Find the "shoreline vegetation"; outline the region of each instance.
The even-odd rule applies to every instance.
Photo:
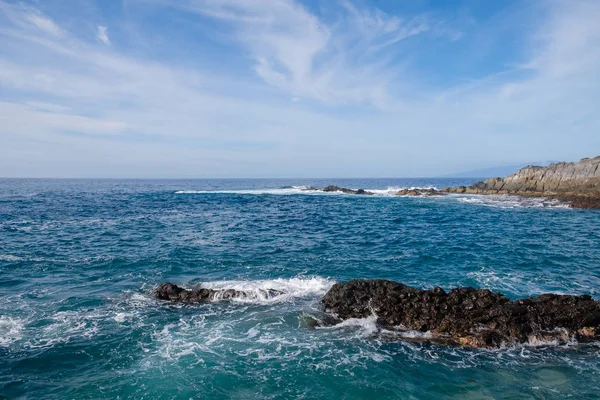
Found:
[[[545,167],[537,166],[527,166],[510,175],[503,178],[497,177],[478,182],[470,186],[448,187],[439,190],[432,188],[419,188],[401,189],[395,194],[401,196],[442,196],[448,194],[499,195],[513,195],[525,197],[538,197],[554,199],[567,203],[573,208],[590,209],[600,209],[600,156],[593,158],[585,158],[577,162],[566,162],[552,163]],[[361,189],[350,189],[331,185],[321,189],[312,187],[303,189],[309,191],[338,192],[361,195],[371,195],[375,193]]]

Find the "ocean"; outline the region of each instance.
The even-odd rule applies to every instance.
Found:
[[[68,180],[0,179],[0,399],[188,399],[192,398],[273,399],[357,399],[370,398],[425,399],[600,399],[600,345],[539,343],[493,350],[452,347],[431,343],[423,333],[407,334],[406,340],[391,340],[382,335],[372,316],[325,327],[312,327],[308,317],[320,315],[319,300],[333,284],[356,278],[387,278],[420,288],[471,286],[499,291],[514,299],[543,293],[588,294],[600,300],[600,211],[571,209],[558,201],[497,196],[394,197],[398,188],[470,185],[475,179],[124,180]],[[257,294],[251,298],[192,305],[172,304],[153,299],[153,288],[166,281],[189,287],[235,288]],[[302,191],[307,186],[323,187],[330,184],[376,191],[373,196]],[[281,289],[282,296],[265,297],[261,289]]]

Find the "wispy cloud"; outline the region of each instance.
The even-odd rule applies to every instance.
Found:
[[[110,41],[108,36],[107,27],[105,26],[98,26],[97,29],[98,30],[97,34],[97,38],[106,45],[110,45]]]
[[[140,25],[151,44],[144,53],[133,42],[120,43],[124,35],[115,33],[118,25],[110,23],[111,37],[101,19],[80,20],[78,13],[67,16],[0,0],[0,175],[69,175],[70,171],[97,176],[318,176],[435,175],[456,170],[525,160],[575,158],[600,147],[600,119],[596,109],[600,99],[600,25],[600,3],[584,0],[544,3],[538,28],[522,37],[520,64],[463,86],[438,88],[427,83],[430,77],[409,62],[426,52],[423,42],[455,47],[470,39],[468,31],[455,43],[461,32],[429,14],[393,15],[378,9],[344,2],[332,9],[313,9],[293,0],[215,0],[171,2],[136,0],[135,5],[147,13],[178,12],[184,16],[172,30],[177,33],[194,27],[193,23],[211,27],[211,38],[192,35],[177,42],[153,40],[153,26]],[[224,46],[238,65],[212,68],[203,61],[220,58]],[[450,58],[436,58],[428,53],[427,61],[440,63],[429,73],[443,73]],[[197,42],[219,41],[204,51],[187,50]],[[162,56],[178,46],[185,50],[187,58]]]
[[[26,20],[34,25],[41,30],[53,36],[60,37],[65,35],[65,32],[55,23],[50,19],[39,14],[40,13],[32,12],[26,15]]]
[[[411,37],[427,33],[430,29],[430,22],[424,15],[405,19],[389,15],[379,10],[362,10],[346,1],[334,21],[324,22],[301,5],[291,0],[260,0],[254,1],[234,0],[220,1],[212,0],[170,3],[170,5],[217,19],[228,24],[235,34],[235,38],[253,58],[255,71],[266,83],[286,91],[295,97],[306,97],[332,104],[364,104],[385,107],[389,101],[387,88],[402,72],[397,68],[392,74],[389,59],[395,54],[381,54],[381,50]]]

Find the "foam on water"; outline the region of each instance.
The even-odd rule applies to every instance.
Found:
[[[266,181],[195,181],[25,182],[14,186],[21,192],[40,192],[32,201],[2,201],[0,229],[0,293],[0,392],[7,398],[155,398],[162,397],[271,398],[442,398],[463,397],[591,398],[600,391],[600,343],[582,344],[552,340],[552,333],[534,337],[524,346],[490,350],[442,346],[426,332],[381,328],[373,316],[341,322],[322,310],[318,301],[333,283],[357,278],[390,279],[422,288],[467,286],[486,287],[517,299],[547,292],[591,295],[599,299],[600,215],[595,211],[564,212],[549,205],[501,197],[492,205],[480,204],[484,196],[453,195],[413,199],[394,196],[401,188],[470,185],[470,181],[418,180],[336,180],[338,186],[376,191],[375,197],[304,191],[301,184],[323,187],[330,183],[322,180]],[[248,298],[197,304],[175,304],[155,300],[152,290],[162,282],[173,280],[193,286],[192,276],[212,281],[199,286],[250,291]],[[201,189],[251,193],[300,194],[257,198],[222,195],[204,196]],[[190,194],[172,194],[180,189],[198,189]]]
[[[6,347],[22,338],[22,332],[24,328],[26,321],[22,319],[14,318],[2,315],[0,318],[0,346]]]
[[[248,296],[231,299],[234,301],[246,303],[267,304],[277,302],[291,301],[295,299],[319,297],[325,294],[335,281],[320,277],[298,277],[287,279],[260,280],[236,281],[222,281],[204,282],[195,286],[209,289],[222,290],[231,289],[245,292]],[[276,294],[271,292],[276,290]]]
[[[316,195],[322,195],[326,196],[337,195],[352,195],[341,191],[325,192],[321,190],[313,190],[308,186],[290,186],[292,187],[277,188],[226,190],[180,190],[175,192],[175,194],[238,194],[261,195],[267,194],[276,195],[289,195],[293,194]],[[373,193],[376,196],[381,196],[385,197],[396,196],[397,191],[406,189],[411,190],[424,190],[433,189],[438,190],[438,188],[434,186],[426,186],[420,187],[414,186],[408,187],[394,186],[390,186],[385,189],[375,188],[362,188],[366,191]],[[352,190],[357,190],[361,188],[349,188]]]
[[[456,195],[454,194],[449,196],[456,198],[460,202],[469,204],[508,209],[519,208],[570,208],[569,204],[556,199],[551,199],[540,197],[524,197],[513,195]]]
[[[23,259],[24,258],[8,254],[0,254],[0,261],[7,261],[9,262],[22,261]]]
[[[385,189],[362,188],[377,197],[410,197],[427,198],[433,201],[444,198],[458,201],[462,203],[488,207],[508,209],[521,208],[547,208],[570,209],[570,204],[559,200],[540,197],[523,197],[515,195],[476,195],[450,194],[443,196],[413,196],[409,195],[399,196],[396,193],[401,190],[430,190],[428,189],[440,190],[435,186],[413,186],[409,187],[395,186],[390,186]],[[324,192],[320,190],[306,190],[310,187],[304,186],[294,186],[283,188],[252,189],[244,190],[180,190],[175,192],[175,194],[234,194],[257,195],[297,195],[295,194],[330,196],[334,195],[351,196],[355,195],[341,192]],[[358,190],[358,188],[349,188],[353,190]]]
[[[377,320],[377,315],[373,315],[363,318],[350,318],[343,321],[337,324],[330,326],[319,327],[316,329],[334,329],[334,330],[351,328],[352,329],[357,329],[361,334],[369,336],[374,334],[380,331],[380,329],[376,322]]]

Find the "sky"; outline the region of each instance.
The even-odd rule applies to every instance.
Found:
[[[410,177],[440,176],[467,170],[539,160],[573,160],[600,155],[600,0],[519,0],[495,1],[465,0],[65,0],[16,1],[0,0],[0,177],[153,178]]]

